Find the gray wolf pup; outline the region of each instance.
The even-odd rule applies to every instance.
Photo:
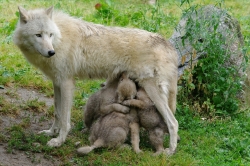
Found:
[[[86,129],[86,130],[90,129],[92,123],[96,120],[101,116],[106,115],[112,112],[130,113],[129,112],[129,107],[119,104],[118,101],[121,103],[124,99],[133,99],[135,96],[137,92],[136,87],[134,82],[128,78],[127,73],[122,73],[121,77],[115,78],[112,82],[104,83],[101,89],[91,95],[88,100],[84,108],[83,107],[84,113],[84,121]]]
[[[86,146],[78,148],[77,151],[78,154],[81,155],[87,154],[96,148],[105,147],[111,148],[120,146],[124,143],[127,138],[129,131],[131,131],[131,140],[133,148],[137,154],[138,153],[140,152],[139,145],[139,126],[137,121],[138,121],[136,110],[135,109],[128,112],[130,113],[125,114],[117,112],[112,112],[108,114],[97,119],[93,124],[90,129],[90,135],[89,139],[91,144],[91,146]]]
[[[55,115],[54,122],[50,129],[41,131],[49,135],[54,135],[59,133],[58,137],[51,139],[48,143],[49,146],[55,147],[60,146],[64,142],[71,127],[70,124],[71,110],[74,88],[74,77],[85,79],[92,78],[107,78],[110,82],[121,73],[127,71],[131,79],[136,81],[140,86],[144,88],[151,100],[153,101],[168,127],[170,135],[170,141],[168,154],[172,154],[176,151],[177,143],[178,122],[174,115],[176,108],[177,78],[178,66],[177,61],[178,57],[176,51],[172,45],[161,36],[157,34],[138,29],[115,27],[109,27],[84,21],[80,19],[74,18],[60,11],[54,11],[52,7],[45,9],[26,10],[19,6],[20,17],[13,37],[14,43],[18,46],[28,61],[43,72],[53,82],[55,103]]]
[[[155,155],[161,154],[164,150],[163,144],[164,138],[164,133],[168,133],[168,129],[161,116],[157,110],[154,104],[151,100],[146,93],[144,89],[139,87],[137,94],[135,99],[126,100],[122,102],[123,105],[132,107],[131,110],[137,109],[136,110],[138,115],[139,121],[139,125],[147,130],[148,130],[149,134],[150,143],[152,144],[156,151],[154,154]]]
[[[129,99],[130,100],[134,98],[136,93],[136,87],[134,82],[128,78],[127,74],[123,73],[118,84],[118,78],[110,84],[117,87],[116,93],[114,93],[113,86],[109,86],[110,83],[106,84],[103,88],[94,94],[91,96],[96,96],[87,102],[86,107],[87,108],[84,112],[85,117],[83,118],[87,120],[86,126],[89,128],[90,126],[90,135],[89,139],[91,143],[91,146],[80,147],[76,152],[81,155],[87,154],[96,148],[103,147],[118,147],[124,143],[127,138],[129,131],[131,131],[131,141],[133,149],[137,153],[142,152],[139,148],[139,123],[137,116],[137,112],[135,109],[126,114],[122,113],[119,109],[116,110],[112,108],[119,108],[126,107],[121,105],[118,107],[119,103],[114,103],[118,101],[122,102]],[[108,103],[104,101],[110,101],[108,105],[103,105],[103,103]],[[102,107],[111,108],[109,109],[102,109]],[[95,117],[99,118],[95,122]],[[90,123],[89,119],[93,119]],[[93,105],[100,105],[97,107]],[[110,92],[110,95],[106,94]],[[99,94],[98,98],[96,94]],[[105,96],[104,95],[108,96],[108,98]]]
[[[127,100],[134,99],[136,95],[137,91],[135,83],[130,79],[129,78],[126,72],[124,72],[120,78],[116,93],[117,93],[118,99],[118,103],[122,103],[125,99]]]

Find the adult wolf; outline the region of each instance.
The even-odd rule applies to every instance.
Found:
[[[50,140],[47,145],[54,147],[60,146],[65,140],[70,128],[70,111],[73,99],[74,81],[74,77],[85,78],[107,78],[108,81],[114,79],[122,72],[127,71],[130,78],[137,82],[140,86],[144,88],[148,95],[155,104],[158,110],[163,117],[169,129],[170,137],[170,142],[168,154],[173,154],[177,146],[177,141],[178,123],[174,115],[176,108],[177,78],[177,53],[170,43],[158,34],[148,32],[143,30],[117,27],[109,27],[84,21],[80,19],[74,18],[60,11],[54,11],[53,7],[46,9],[25,10],[23,7],[19,7],[20,18],[14,33],[14,42],[20,49],[29,62],[39,69],[53,81],[55,105],[55,118],[52,127],[48,130],[40,131],[49,135],[53,135],[59,132],[59,136]]]

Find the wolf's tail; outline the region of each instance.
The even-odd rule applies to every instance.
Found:
[[[81,147],[77,149],[77,153],[80,155],[84,155],[89,153],[96,148],[103,147],[104,145],[104,141],[101,139],[97,139],[92,146],[89,146]]]

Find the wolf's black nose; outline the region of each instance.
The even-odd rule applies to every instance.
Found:
[[[53,56],[55,53],[55,51],[54,50],[50,50],[49,52],[48,50],[48,54],[49,56]]]

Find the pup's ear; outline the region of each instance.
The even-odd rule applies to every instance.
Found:
[[[128,78],[128,76],[127,71],[123,71],[125,72],[122,72],[120,77],[120,81],[124,81],[123,80]]]
[[[48,15],[50,19],[52,19],[54,7],[52,6],[46,10],[46,14]]]
[[[125,71],[123,72],[121,77],[124,79],[129,78],[128,75],[127,71]]]
[[[23,7],[19,6],[18,7],[20,15],[20,22],[24,24],[26,24],[28,20],[28,13]]]

